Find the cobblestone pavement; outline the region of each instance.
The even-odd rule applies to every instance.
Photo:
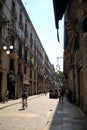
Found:
[[[8,103],[2,104],[0,102],[0,130],[87,130],[87,117],[78,107],[73,104],[70,104],[66,99],[65,97],[64,102],[65,103],[59,103],[59,100],[57,99],[49,99],[48,94],[47,96],[43,95],[41,96],[36,95],[36,96],[29,97],[28,102],[28,108],[27,108],[24,110],[21,109],[21,104],[20,99],[18,100],[9,101]]]
[[[43,95],[41,97],[41,95],[39,96],[35,96],[35,99],[33,96],[32,98],[30,97],[28,101],[28,107],[24,110],[23,111],[21,103],[20,101],[22,100],[14,101],[15,106],[14,104],[13,106],[13,102],[9,101],[9,102],[4,104],[0,104],[0,105],[4,105],[2,107],[2,109],[0,109],[0,130],[40,130],[44,128],[47,123],[48,119],[48,118],[51,114],[51,112],[54,112],[56,107],[58,103],[58,99],[53,100],[55,99],[50,100],[48,96],[47,94],[47,96]],[[12,103],[12,107],[11,105]],[[5,108],[4,106],[5,104]],[[33,100],[30,100],[31,99]]]
[[[63,105],[62,103],[60,103],[57,105],[56,110],[48,127],[49,130],[87,130],[87,117],[78,107],[73,104],[69,103],[66,99],[65,97]]]

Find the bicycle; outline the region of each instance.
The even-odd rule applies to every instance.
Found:
[[[27,108],[27,99],[22,99],[22,109],[23,109]]]

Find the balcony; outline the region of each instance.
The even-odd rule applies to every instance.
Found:
[[[10,56],[10,58],[17,59],[19,58],[18,54],[16,53],[11,53]]]
[[[5,43],[6,42],[4,38],[0,35],[0,44],[2,47]]]
[[[4,4],[6,1],[6,0],[2,0]]]
[[[5,15],[1,9],[0,12],[0,27],[2,27],[6,25],[8,25],[6,24],[10,21],[8,21],[6,16]]]
[[[19,24],[20,29],[23,30],[24,27],[22,21],[20,21]]]
[[[0,12],[3,8],[4,4],[6,1],[7,0],[0,0]]]
[[[17,12],[14,10],[11,11],[12,16],[16,21],[17,18]]]
[[[24,43],[25,42],[23,32],[20,28],[18,31],[17,29],[18,40],[21,44],[21,42]]]
[[[18,65],[18,75],[21,80],[23,80],[23,74],[22,69],[21,67],[20,69],[21,63],[19,67]]]
[[[19,63],[22,64],[24,64],[25,63],[24,56],[22,53],[21,55],[19,51],[18,53]]]
[[[18,59],[19,58],[18,51],[14,48],[15,49],[11,50],[10,57],[12,59]]]
[[[30,67],[34,67],[34,58],[32,56],[30,59]]]
[[[15,27],[11,25],[10,25],[8,29],[9,33],[10,34],[14,35],[16,38],[18,35],[18,33],[16,27]]]
[[[28,38],[28,33],[29,32],[25,31],[25,38]]]
[[[24,43],[25,41],[25,46],[29,51],[29,44],[27,39],[25,39]]]

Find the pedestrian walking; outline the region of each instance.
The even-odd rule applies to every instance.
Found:
[[[58,91],[59,103],[61,102],[61,98],[60,89]]]
[[[28,97],[26,89],[25,91],[24,89],[21,96],[22,100],[22,107],[24,110],[25,105],[27,108],[27,97]]]
[[[71,89],[71,87],[68,91],[67,96],[67,100],[71,103],[73,103],[73,93]]]
[[[26,90],[25,89],[26,99],[25,97],[26,102],[25,100],[26,104],[26,108],[27,106],[27,102],[28,94]]]
[[[4,102],[7,101],[8,102],[9,93],[8,89],[6,89],[4,94],[5,98]]]
[[[61,99],[62,104],[63,103],[64,93],[64,91],[61,87],[60,93]]]

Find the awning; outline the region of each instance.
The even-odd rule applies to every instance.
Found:
[[[62,19],[64,13],[68,3],[69,3],[70,0],[53,0],[54,13],[55,17],[55,23],[57,30],[58,28],[58,21]]]

